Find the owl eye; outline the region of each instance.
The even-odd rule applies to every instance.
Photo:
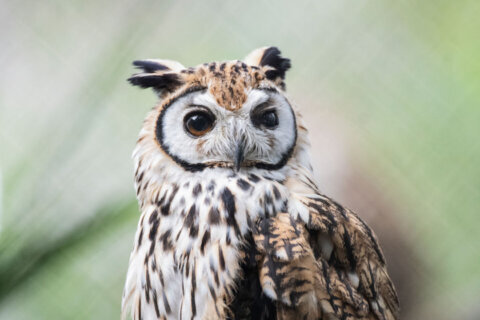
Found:
[[[276,114],[275,110],[268,110],[261,115],[261,119],[260,120],[261,124],[268,128],[272,128],[276,127],[279,123],[277,113]]]
[[[263,127],[268,129],[272,129],[278,126],[279,122],[277,114],[275,110],[274,109],[271,109],[267,110],[256,110],[252,115],[252,121],[255,126],[259,127]]]
[[[251,112],[251,120],[256,127],[260,127],[269,129],[273,129],[279,125],[279,121],[276,109],[272,106],[274,102],[269,99],[269,100],[260,104],[254,108]]]
[[[184,119],[184,125],[187,132],[196,137],[200,137],[210,131],[213,127],[214,120],[214,116],[210,113],[205,111],[195,111],[186,115]]]

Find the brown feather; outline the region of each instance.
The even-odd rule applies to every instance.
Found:
[[[299,219],[295,221],[289,213],[281,213],[274,217],[262,219],[258,222],[253,234],[255,246],[258,252],[257,257],[260,281],[265,294],[276,302],[278,319],[370,319],[389,320],[398,319],[398,301],[394,287],[386,271],[385,260],[374,235],[365,223],[351,211],[342,207],[329,198],[319,195],[311,198],[304,197],[300,200],[309,208],[309,222],[305,223]],[[332,250],[328,251],[328,244],[333,245]]]

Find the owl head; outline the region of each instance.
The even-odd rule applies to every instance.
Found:
[[[228,168],[236,172],[253,168],[272,170],[278,170],[284,167],[292,157],[298,138],[298,117],[284,94],[285,86],[284,81],[286,72],[290,67],[290,60],[282,57],[277,47],[265,47],[253,51],[243,60],[207,63],[191,68],[187,68],[177,62],[168,60],[144,60],[134,61],[134,65],[143,71],[129,78],[130,84],[144,88],[152,88],[160,98],[160,102],[148,116],[140,136],[139,142],[145,139],[153,139],[154,143],[149,145],[148,151],[173,160],[177,165],[190,172],[202,171],[206,168]]]

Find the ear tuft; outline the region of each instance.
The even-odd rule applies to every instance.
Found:
[[[266,71],[266,75],[271,81],[278,77],[280,77],[282,80],[285,79],[285,74],[287,70],[291,67],[290,59],[281,57],[281,53],[279,49],[275,47],[270,47],[265,50],[263,55],[260,61],[260,66],[269,66],[273,68],[273,70]]]
[[[133,65],[147,73],[152,73],[156,71],[161,71],[170,70],[168,67],[153,60],[135,60],[137,61],[133,61]]]
[[[176,61],[163,59],[145,59],[143,60],[137,60],[133,62],[133,65],[147,73],[152,73],[158,71],[170,71],[179,72],[186,68],[182,64]]]
[[[276,47],[265,47],[254,50],[243,60],[248,64],[261,67],[265,67],[266,71],[265,72],[267,78],[272,81],[279,80],[284,80],[286,72],[291,66],[290,59],[282,57],[280,50]]]
[[[183,84],[181,77],[177,74],[173,73],[155,74],[142,73],[131,76],[128,80],[132,85],[141,87],[142,88],[152,88],[158,91],[165,90],[172,91],[179,86]]]
[[[142,88],[153,88],[156,93],[162,98],[167,93],[172,92],[184,83],[182,78],[178,72],[184,69],[183,65],[175,61],[167,60],[160,60],[149,59],[145,60],[136,60],[132,64],[144,72],[132,75],[128,80],[132,85],[141,87]]]

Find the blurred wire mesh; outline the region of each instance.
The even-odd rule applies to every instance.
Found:
[[[0,125],[1,129],[0,218],[0,319],[118,319],[121,295],[138,214],[132,183],[132,166],[130,157],[143,117],[156,101],[153,94],[129,87],[125,80],[133,70],[130,61],[140,58],[171,58],[189,66],[209,61],[241,58],[253,49],[265,45],[277,45],[294,64],[286,79],[290,98],[303,112],[311,132],[314,164],[322,190],[355,210],[373,226],[386,253],[401,299],[404,319],[480,319],[480,240],[478,211],[480,199],[480,40],[479,1],[342,1],[178,1],[53,1],[0,1]]]

